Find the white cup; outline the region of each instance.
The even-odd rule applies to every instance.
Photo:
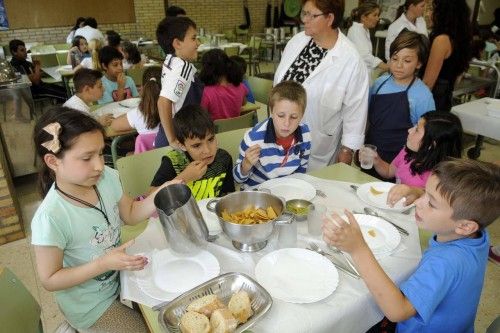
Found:
[[[360,150],[359,159],[361,168],[366,169],[371,169],[373,166],[374,159],[376,155],[377,147],[373,145],[369,144],[365,144]]]
[[[321,236],[322,232],[321,225],[322,227],[323,219],[326,214],[326,206],[316,203],[314,205],[310,205],[309,208],[307,220],[308,232],[311,236]]]

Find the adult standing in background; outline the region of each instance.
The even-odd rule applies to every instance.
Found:
[[[97,39],[103,41],[101,42],[105,42],[105,41],[104,37],[101,31],[97,29],[97,21],[92,17],[87,17],[84,22],[83,27],[76,30],[75,32],[75,36],[83,36],[86,40],[90,42],[93,39]]]
[[[351,164],[353,151],[360,148],[363,143],[368,104],[369,81],[366,66],[353,45],[338,28],[343,17],[344,7],[344,0],[303,0],[301,15],[305,31],[297,34],[288,42],[283,52],[282,58],[274,76],[274,84],[287,80],[293,80],[302,84],[307,91],[307,104],[304,120],[311,130],[312,147],[308,170],[314,170],[338,161]]]
[[[373,47],[371,42],[369,29],[372,29],[376,27],[378,23],[380,14],[380,7],[375,1],[365,1],[358,7],[352,10],[351,15],[352,24],[348,31],[347,36],[355,46],[366,65],[370,78],[374,69],[378,68],[382,71],[386,71],[389,69],[388,65],[379,58],[373,55]]]
[[[468,64],[472,57],[471,49],[472,37],[472,29],[470,21],[470,10],[465,0],[433,0],[433,7],[432,20],[433,26],[431,36],[430,34],[431,48],[429,58],[425,70],[423,80],[432,92],[437,110],[444,111],[450,111],[452,104],[452,95],[456,79],[468,68]]]
[[[389,50],[391,44],[401,31],[406,28],[408,30],[417,32],[426,36],[428,36],[427,28],[425,20],[423,16],[425,9],[425,0],[405,0],[404,4],[399,7],[397,13],[397,19],[389,26],[385,44],[385,57],[388,62],[390,58],[390,54]]]
[[[68,44],[72,44],[73,42],[73,40],[76,35],[75,36],[75,31],[83,26],[85,19],[84,17],[78,17],[75,24],[68,35],[66,39],[66,43]]]

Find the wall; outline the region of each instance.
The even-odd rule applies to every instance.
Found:
[[[177,5],[185,8],[189,16],[197,23],[198,27],[203,27],[208,32],[221,32],[239,25],[245,23],[242,1],[230,0],[207,0],[203,1],[193,0],[181,0],[179,1],[169,1],[169,5]],[[116,31],[126,38],[134,39],[138,37],[155,38],[155,32],[158,22],[164,18],[164,0],[134,0],[136,23],[116,24],[105,24],[97,26],[103,32],[111,29]],[[29,42],[63,43],[72,26],[31,29],[19,29],[0,31],[0,44],[4,45],[14,38]],[[249,6],[253,31],[263,32],[267,0],[251,0]]]

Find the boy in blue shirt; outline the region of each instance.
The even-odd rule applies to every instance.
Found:
[[[349,221],[349,224],[336,214],[332,215],[333,220],[324,220],[323,233],[325,241],[350,254],[357,268],[377,303],[387,318],[382,325],[387,329],[387,320],[396,323],[395,332],[474,332],[474,321],[482,289],[489,248],[489,238],[485,228],[500,216],[500,167],[492,164],[470,160],[453,160],[439,163],[427,181],[425,194],[416,201],[416,223],[421,228],[435,233],[415,272],[398,287],[384,272],[365,242],[355,218],[349,211],[345,211]]]
[[[98,100],[98,104],[103,104],[111,102],[120,101],[129,98],[139,96],[136,86],[132,78],[125,75],[122,62],[123,56],[116,48],[109,46],[104,46],[99,52],[99,60],[105,73],[102,79],[102,84],[104,88],[103,96]]]

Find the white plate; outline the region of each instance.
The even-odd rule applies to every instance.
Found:
[[[392,208],[387,203],[387,199],[388,193],[391,188],[396,185],[392,183],[388,182],[372,182],[363,184],[358,187],[357,194],[360,199],[367,204],[378,208],[398,212],[402,212],[407,210],[414,206],[414,204],[407,206],[403,205],[403,200],[398,201]],[[374,194],[371,189],[382,193],[378,194]]]
[[[259,188],[269,189],[273,195],[283,197],[286,201],[294,199],[312,200],[316,195],[316,191],[314,187],[309,183],[303,180],[299,179],[286,177],[271,179],[259,185]]]
[[[147,295],[153,298],[164,301],[171,300],[194,287],[215,277],[220,273],[220,267],[218,261],[215,256],[205,250],[193,256],[177,256],[168,249],[164,249],[153,253],[150,267],[145,277],[136,277],[136,281],[140,289]]]
[[[222,232],[222,228],[221,227],[217,216],[215,213],[208,211],[206,205],[209,201],[213,199],[214,198],[208,198],[200,200],[197,203],[207,226],[210,235],[216,235]]]
[[[375,255],[389,254],[394,251],[401,241],[401,235],[395,227],[386,221],[378,217],[362,214],[354,214],[359,225],[364,239],[369,247]]]
[[[128,98],[130,99],[121,100],[123,101],[118,102],[119,105],[128,108],[134,108],[138,107],[139,104],[141,99],[139,98]]]
[[[326,258],[319,254],[309,250],[297,248],[286,248],[269,253],[259,260],[255,268],[255,275],[258,282],[275,298],[291,303],[310,303],[319,301],[329,296],[336,288],[339,282],[338,273],[334,265]]]

